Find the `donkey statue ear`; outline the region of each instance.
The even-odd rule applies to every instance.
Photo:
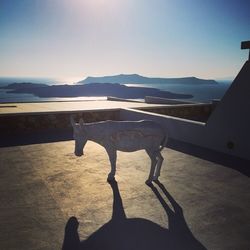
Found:
[[[80,117],[79,123],[82,128],[84,125],[84,120],[81,118]]]

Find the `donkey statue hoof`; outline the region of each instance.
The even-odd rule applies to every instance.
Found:
[[[153,181],[158,181],[158,176],[154,176],[153,179]]]
[[[115,180],[115,176],[110,174],[109,173],[107,180],[109,182],[111,182]]]
[[[145,184],[149,186],[153,185],[152,184],[152,180],[149,180],[149,179],[145,181]]]

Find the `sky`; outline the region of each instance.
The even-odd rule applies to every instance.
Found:
[[[202,78],[211,79],[234,77],[248,58],[248,51],[240,50],[241,41],[250,40],[250,0],[244,0],[87,0],[0,0],[0,76],[21,77],[48,77],[73,81],[77,81],[89,76],[98,76],[120,74],[138,74],[155,77],[175,77],[194,76]]]

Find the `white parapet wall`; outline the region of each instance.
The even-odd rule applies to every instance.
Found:
[[[158,97],[152,96],[145,96],[145,103],[158,104],[169,104],[171,105],[176,104],[174,105],[181,104],[194,104],[195,102],[183,100],[175,99],[171,99]]]
[[[245,159],[250,160],[249,150],[243,146],[238,146],[233,148],[229,148],[228,145],[229,142],[222,133],[220,136],[220,130],[212,130],[208,127],[206,123],[188,120],[180,118],[163,115],[142,111],[131,109],[122,109],[120,112],[120,119],[123,120],[144,120],[142,119],[152,120],[161,124],[164,129],[165,127],[167,135],[172,139],[202,147],[214,150],[220,152],[239,157]],[[243,150],[240,149],[243,148]]]
[[[143,111],[131,109],[122,109],[120,112],[120,119],[123,120],[141,120],[145,119],[148,120],[152,120],[162,125],[162,127],[166,129],[166,134],[167,132],[168,136],[174,139],[186,142],[186,141],[190,141],[190,142],[194,140],[194,133],[201,133],[205,127],[205,123],[194,121],[184,119],[175,117],[158,114],[157,114],[150,112]]]

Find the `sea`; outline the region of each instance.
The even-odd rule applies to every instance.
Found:
[[[195,102],[203,102],[208,103],[215,99],[221,99],[227,90],[230,86],[232,81],[226,80],[228,81],[218,81],[217,80],[218,84],[170,84],[172,83],[164,84],[125,84],[126,86],[137,87],[145,87],[156,88],[161,90],[184,94],[189,94],[193,95],[193,98],[186,99]],[[0,103],[26,102],[36,102],[59,101],[70,101],[89,100],[87,101],[96,100],[105,100],[108,98],[106,96],[102,96],[82,97],[58,98],[42,98],[35,96],[32,94],[12,93],[8,93],[9,89],[0,89]],[[40,83],[44,83],[49,85],[53,85],[66,84],[66,82],[51,79],[39,78],[29,78],[28,80],[23,78],[6,78],[0,77],[0,87],[5,86],[11,83],[25,82]],[[137,100],[144,101],[139,99]]]

